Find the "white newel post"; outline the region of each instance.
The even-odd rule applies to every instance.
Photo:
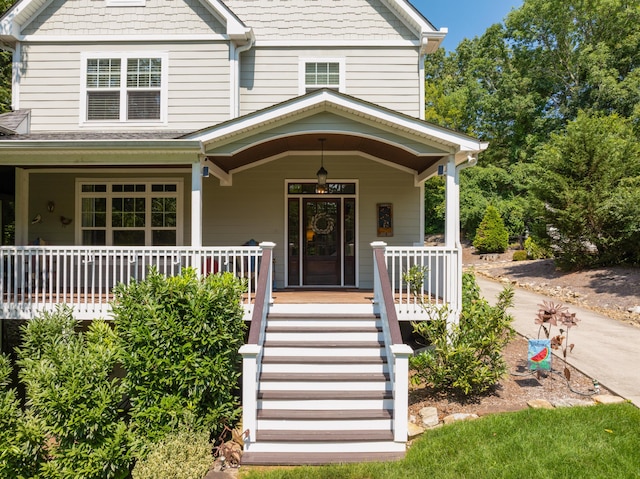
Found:
[[[391,346],[391,351],[393,356],[394,378],[394,442],[406,443],[408,435],[408,385],[409,357],[414,353],[410,346],[403,344],[396,344]]]
[[[255,441],[255,437],[257,425],[257,399],[258,367],[257,360],[262,348],[261,346],[254,344],[244,344],[239,351],[243,359],[243,370],[242,374],[243,382],[242,405],[243,409],[243,428],[246,433],[244,441],[244,451],[249,450],[251,443]]]

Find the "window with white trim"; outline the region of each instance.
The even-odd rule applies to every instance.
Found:
[[[156,122],[164,119],[166,88],[166,57],[162,55],[151,55],[145,53],[141,55],[109,54],[92,56],[86,55],[84,62],[86,68],[84,84],[85,122],[136,122],[147,121]]]
[[[344,91],[344,59],[301,59],[300,64],[300,93],[302,94],[322,88],[327,88],[339,91]]]
[[[78,182],[78,195],[80,206],[79,242],[83,245],[120,246],[173,246],[182,244],[182,231],[180,218],[182,191],[182,180],[162,180],[143,181],[91,181],[83,180]]]

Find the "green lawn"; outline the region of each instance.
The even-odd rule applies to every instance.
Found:
[[[551,410],[532,410],[488,416],[474,421],[461,422],[430,431],[414,443],[403,461],[384,463],[365,463],[329,466],[274,469],[247,468],[241,475],[242,479],[312,479],[316,478],[345,479],[403,479],[424,478],[433,479],[448,478],[452,479],[513,478],[517,479],[584,478],[640,478],[640,409],[628,403],[617,405],[567,408]]]

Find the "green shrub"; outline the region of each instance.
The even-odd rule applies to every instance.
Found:
[[[200,280],[192,269],[187,269],[179,276],[166,278],[153,270],[144,281],[114,288],[113,314],[122,350],[122,364],[127,373],[125,382],[131,405],[130,415],[138,435],[155,442],[168,433],[188,415],[194,417],[194,428],[212,431],[217,437],[225,423],[232,424],[239,416],[240,412],[237,394],[241,363],[238,351],[244,340],[245,327],[241,302],[244,283],[230,273],[212,275]]]
[[[486,300],[480,298],[479,289],[472,274],[466,272],[463,277],[463,306],[459,324],[452,324],[447,328],[446,311],[440,310],[439,318],[414,324],[414,331],[431,343],[433,349],[415,356],[411,360],[411,367],[416,370],[412,379],[414,383],[425,382],[438,390],[452,390],[466,395],[482,393],[497,383],[507,373],[507,365],[501,353],[514,334],[511,316],[506,313],[506,309],[512,305],[513,290],[509,288],[502,290],[498,302],[493,308]]]
[[[526,251],[528,259],[539,259],[548,258],[552,257],[549,250],[543,246],[539,244],[530,236],[525,239],[524,245],[524,250]]]
[[[202,479],[207,473],[213,463],[212,450],[212,445],[209,441],[209,433],[205,431],[195,432],[186,428],[182,428],[177,431],[170,433],[161,441],[157,444],[152,445],[149,454],[143,459],[137,462],[132,472],[132,479]]]
[[[497,209],[489,204],[486,210],[483,218],[477,230],[473,245],[480,253],[503,253],[508,247],[509,234]]]
[[[117,355],[117,342],[113,330],[103,321],[93,321],[85,334],[76,331],[78,324],[68,306],[60,306],[54,313],[47,312],[27,322],[23,330],[23,344],[18,350],[19,377],[25,388],[27,410],[18,427],[22,439],[20,446],[23,450],[32,448],[37,454],[30,458],[32,468],[41,470],[44,477],[118,478],[128,475],[131,462],[131,438],[127,425],[121,417],[120,405],[123,398],[123,386],[112,375]]]
[[[513,251],[512,260],[515,261],[523,261],[528,259],[528,256],[526,251],[523,250]]]

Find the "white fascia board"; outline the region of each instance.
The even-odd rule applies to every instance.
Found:
[[[166,35],[157,34],[151,35],[84,35],[32,35],[20,36],[18,40],[31,43],[75,43],[73,42],[87,43],[132,42],[160,42],[183,41],[228,41],[231,39],[226,35],[212,33],[210,34],[178,34],[174,35],[170,34]]]
[[[154,150],[178,152],[201,152],[201,146],[199,141],[187,140],[74,140],[5,140],[0,142],[0,151],[4,150],[9,152],[22,151],[46,150],[55,151],[118,151],[123,150],[150,151]]]
[[[213,10],[212,13],[222,19],[226,26],[226,32],[229,37],[235,41],[238,42],[248,41],[252,30],[246,26],[224,3],[218,0],[200,0],[208,10]]]
[[[307,40],[303,39],[279,40],[264,40],[256,39],[255,47],[272,48],[303,47],[342,47],[346,48],[353,47],[402,47],[415,48],[421,45],[420,40],[352,40],[311,39]]]

